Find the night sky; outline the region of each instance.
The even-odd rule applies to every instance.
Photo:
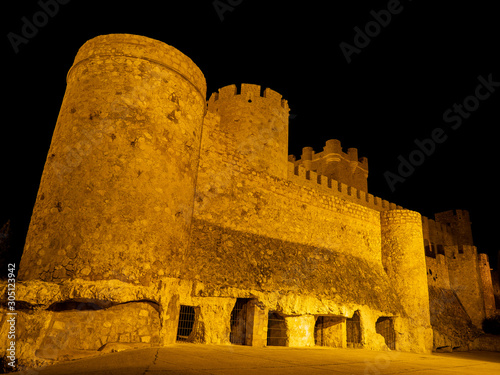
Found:
[[[0,139],[1,164],[0,183],[0,226],[10,218],[12,227],[12,261],[19,260],[43,168],[65,89],[66,75],[80,46],[95,36],[113,33],[137,34],[160,40],[175,47],[192,59],[204,73],[208,86],[207,96],[228,84],[252,83],[272,88],[288,100],[291,109],[289,153],[300,157],[302,147],[310,146],[320,153],[327,139],[340,139],[345,150],[352,147],[369,160],[368,192],[432,218],[434,213],[452,209],[464,209],[470,212],[475,242],[480,252],[489,253],[492,266],[496,267],[500,197],[498,193],[497,133],[500,123],[500,22],[492,1],[475,2],[401,0],[360,2],[356,1],[309,2],[241,0],[199,1],[120,1],[66,0],[55,9],[53,0],[4,2],[2,6],[4,107]],[[399,167],[403,159],[417,164],[410,169]],[[38,22],[37,30],[24,26],[27,22]],[[50,15],[40,14],[46,1]],[[392,189],[387,180],[388,171],[393,181]]]

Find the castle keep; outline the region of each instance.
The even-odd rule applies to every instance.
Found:
[[[288,154],[288,103],[277,92],[250,84],[223,86],[206,101],[206,81],[201,71],[188,57],[169,45],[141,36],[118,34],[97,37],[82,45],[67,76],[67,87],[41,180],[18,275],[18,357],[32,362],[61,359],[67,351],[94,351],[115,345],[165,345],[181,341],[220,344],[353,347],[428,352],[438,347],[471,348],[484,318],[495,310],[487,257],[473,246],[468,213],[460,210],[438,213],[433,220],[367,193],[368,161],[351,148],[344,152],[338,140],[327,140],[323,151],[305,147],[299,160]]]

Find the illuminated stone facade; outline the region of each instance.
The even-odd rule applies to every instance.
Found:
[[[224,86],[206,102],[206,82],[201,70],[187,57],[167,44],[139,36],[121,34],[96,37],[82,46],[67,77],[67,88],[42,176],[18,276],[17,301],[22,301],[19,358],[34,364],[64,358],[68,351],[81,353],[118,345],[166,345],[179,340],[215,344],[358,347],[427,352],[456,340],[446,323],[436,322],[442,344],[433,343],[433,306],[440,306],[441,290],[447,291],[463,304],[472,333],[485,314],[481,274],[473,269],[479,262],[471,239],[467,242],[466,223],[453,212],[438,215],[434,221],[367,193],[368,162],[353,149],[343,152],[339,141],[329,140],[321,153],[305,147],[300,160],[288,155],[288,103],[275,91],[248,84]],[[429,301],[429,288],[439,296]],[[85,327],[92,327],[92,334],[84,335]],[[483,256],[480,267],[490,267]],[[444,254],[432,255],[434,246]]]

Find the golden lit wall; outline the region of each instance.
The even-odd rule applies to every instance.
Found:
[[[203,74],[190,59],[171,46],[145,37],[122,34],[98,36],[87,42],[79,51],[67,79],[67,88],[44,169],[32,217],[18,277],[23,280],[34,279],[53,281],[70,278],[79,278],[92,280],[117,279],[146,285],[164,275],[175,275],[187,245],[191,220],[205,102],[206,86]]]

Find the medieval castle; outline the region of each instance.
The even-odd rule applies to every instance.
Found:
[[[288,155],[288,103],[277,92],[250,84],[224,86],[206,102],[206,83],[202,71],[186,56],[171,46],[142,36],[115,34],[96,37],[82,46],[67,76],[67,87],[40,184],[19,271],[16,289],[17,329],[17,359],[25,363],[38,364],[61,359],[70,352],[84,354],[117,346],[165,345],[181,341],[217,344],[354,347],[382,350],[428,352],[438,348],[466,350],[480,347],[482,319],[496,313],[488,258],[474,247],[468,212],[459,210],[438,213],[433,220],[367,193],[368,161],[351,148],[344,152],[339,141],[330,139],[319,152],[305,146],[299,159]],[[8,323],[2,315],[2,335],[7,336]]]

